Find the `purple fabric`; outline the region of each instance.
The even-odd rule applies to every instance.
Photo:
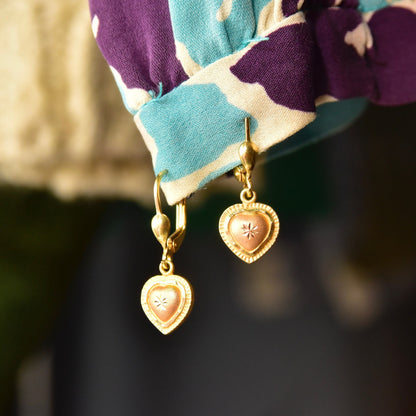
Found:
[[[287,17],[294,14],[294,13],[298,12],[298,0],[283,0],[282,3],[282,9],[283,15]]]
[[[346,44],[344,39],[347,32],[354,30],[362,21],[361,14],[353,9],[330,8],[325,10],[309,12],[306,16],[307,21],[313,32],[315,64],[313,67],[315,76],[315,98],[325,94],[341,99],[363,96],[370,98],[374,97],[375,79],[364,57],[360,56],[352,45]]]
[[[366,97],[378,104],[391,105],[398,105],[416,100],[416,14],[406,9],[398,7],[388,7],[375,13],[368,24],[374,45],[361,56],[353,45],[346,43],[346,35],[363,23],[362,14],[353,8],[334,7],[325,9],[312,7],[305,12],[306,23],[286,26],[269,35],[269,40],[256,45],[231,68],[232,73],[245,83],[260,83],[274,102],[296,110],[315,111],[315,99],[323,95],[329,95],[341,100],[356,97]],[[354,6],[354,2],[350,1],[346,6]],[[294,4],[286,2],[287,7]],[[309,6],[314,5],[310,0]]]
[[[268,36],[269,40],[258,44],[243,56],[237,64],[230,68],[231,72],[243,82],[252,83],[260,83],[265,89],[270,98],[276,103],[295,110],[314,111],[315,107],[313,89],[313,72],[309,69],[313,66],[312,55],[313,45],[309,28],[307,24],[297,24],[283,27]]]
[[[416,14],[409,10],[393,6],[377,11],[368,22],[374,45],[363,57],[359,55],[353,46],[345,43],[345,35],[363,22],[362,14],[357,10],[358,0],[343,0],[338,7],[331,7],[335,0],[306,0],[301,9],[305,13],[306,23],[283,27],[270,35],[268,42],[260,42],[249,51],[231,70],[241,81],[249,83],[260,83],[274,102],[296,110],[315,111],[315,98],[327,94],[340,99],[362,96],[380,104],[402,104],[416,99],[416,58],[415,48],[416,30]],[[107,62],[118,71],[127,87],[159,91],[159,82],[163,83],[163,94],[168,93],[188,78],[177,58],[169,10],[168,0],[126,0],[120,1],[90,0],[91,16],[99,15],[99,28],[97,42]],[[283,0],[282,11],[287,16],[297,12],[298,0]]]
[[[90,0],[90,6],[91,16],[99,16],[99,27],[97,41],[103,55],[109,64],[117,69],[127,87],[159,91],[159,82],[163,82],[163,92],[166,93],[179,85],[188,78],[176,57],[176,53],[170,17],[168,0],[127,0],[121,1],[109,0]]]
[[[300,10],[306,12],[306,13],[312,10],[321,10],[325,8],[333,7],[335,4],[335,0],[305,0],[301,6]],[[287,17],[294,14],[299,11],[299,0],[282,0],[282,9],[283,15]],[[358,0],[342,0],[337,7],[344,8],[358,8],[359,4]]]
[[[313,120],[317,103],[365,96],[375,103],[397,105],[416,101],[416,12],[411,2],[399,0],[392,4],[382,0],[321,0],[282,0],[281,11],[279,2],[269,3],[265,0],[235,0],[229,2],[202,0],[90,0],[93,28],[103,55],[112,67],[124,101],[145,139],[153,158],[156,175],[162,169],[169,169],[169,176],[162,186],[169,203],[174,204],[239,163],[234,145],[240,141],[241,120],[249,115],[255,128],[256,139],[262,151],[290,136]],[[221,43],[221,53],[216,56],[210,48],[212,41]],[[177,159],[176,149],[183,149],[189,157]],[[247,18],[254,18],[252,33],[247,30]],[[213,60],[198,62],[198,57],[212,54]],[[188,78],[187,74],[192,74],[192,82],[182,85]],[[247,90],[253,91],[249,98],[246,94]],[[362,10],[376,10],[366,14]],[[256,87],[247,88],[248,83]]]
[[[371,69],[374,74],[378,88],[376,94],[372,99],[379,104],[386,105],[394,105],[411,102],[416,100],[416,14],[399,7],[388,7],[374,14],[369,23],[369,26],[374,38],[374,46],[369,52],[369,62]]]

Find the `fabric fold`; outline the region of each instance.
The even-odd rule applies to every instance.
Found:
[[[122,12],[115,9],[110,0],[90,0],[93,21],[98,22],[97,41],[112,69],[124,99],[152,155],[155,173],[168,169],[162,187],[170,204],[177,202],[239,164],[237,149],[243,138],[245,116],[251,118],[252,138],[262,152],[292,135],[314,120],[318,104],[363,96],[378,104],[398,105],[416,100],[416,3],[410,0],[398,1],[392,4],[331,0],[314,1],[220,0],[209,2],[193,0],[148,1],[122,0]],[[135,23],[135,17],[152,20],[153,24]],[[122,50],[116,49],[119,39]],[[164,9],[158,15],[157,7]]]

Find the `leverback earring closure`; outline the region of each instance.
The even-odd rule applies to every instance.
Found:
[[[243,189],[240,194],[241,204],[236,204],[231,206],[224,211],[219,221],[219,229],[222,239],[234,254],[247,263],[252,263],[258,259],[269,250],[274,243],[279,232],[279,220],[276,213],[270,206],[256,202],[257,195],[252,186],[252,173],[255,165],[258,148],[251,140],[250,131],[250,118],[245,118],[245,141],[239,146],[239,154],[241,165],[234,168],[234,174],[237,179],[243,183]]]
[[[250,126],[250,119],[245,117],[245,141],[239,146],[239,156],[242,164],[233,169],[233,173],[237,180],[243,183],[244,187],[240,194],[240,199],[246,203],[254,203],[256,200],[256,192],[252,188],[252,173],[254,169],[258,152],[258,148],[256,144],[251,141]]]
[[[157,175],[154,186],[154,196],[156,212],[151,222],[152,231],[159,242],[162,246],[163,252],[159,268],[161,274],[154,276],[147,281],[143,287],[141,294],[141,305],[147,317],[163,334],[167,334],[171,332],[184,321],[191,309],[193,302],[193,296],[192,289],[187,280],[180,276],[174,274],[173,254],[177,252],[183,241],[186,228],[186,200],[180,201],[176,206],[176,227],[174,232],[170,235],[171,225],[170,220],[162,211],[160,196],[160,183],[167,170],[164,170]]]
[[[160,184],[162,177],[168,172],[165,170],[160,172],[156,178],[154,186],[154,197],[156,213],[151,222],[152,231],[159,242],[162,246],[163,250],[162,260],[159,267],[160,272],[164,275],[172,274],[174,270],[174,267],[172,259],[173,254],[178,251],[184,239],[186,227],[186,201],[185,199],[179,202],[176,206],[176,229],[170,236],[171,224],[169,218],[162,212],[160,196]]]

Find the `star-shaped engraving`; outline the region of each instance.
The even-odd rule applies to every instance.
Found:
[[[243,236],[247,237],[247,239],[254,238],[257,233],[258,233],[257,228],[258,228],[257,226],[253,226],[252,223],[248,222],[250,223],[244,224],[243,223],[242,227]]]
[[[156,306],[157,309],[166,310],[166,307],[168,303],[166,297],[158,296],[156,296],[154,300],[154,302]]]

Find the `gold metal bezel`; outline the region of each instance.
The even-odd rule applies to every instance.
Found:
[[[167,335],[178,327],[186,318],[192,309],[193,303],[193,293],[192,288],[188,281],[181,276],[172,274],[173,275],[156,275],[149,279],[144,285],[141,292],[141,305],[145,314],[150,321],[162,334]],[[148,305],[148,295],[151,289],[158,285],[162,286],[173,285],[178,287],[184,300],[181,303],[180,310],[169,321],[165,322],[159,319]]]
[[[275,211],[269,206],[265,204],[252,202],[248,204],[236,204],[231,206],[224,211],[219,221],[219,231],[222,238],[225,243],[235,255],[247,263],[252,263],[261,257],[269,250],[276,240],[280,229],[280,225],[278,217]],[[251,252],[248,251],[241,247],[233,238],[229,231],[229,222],[237,213],[248,212],[258,212],[266,215],[272,224],[268,235],[258,248]]]

